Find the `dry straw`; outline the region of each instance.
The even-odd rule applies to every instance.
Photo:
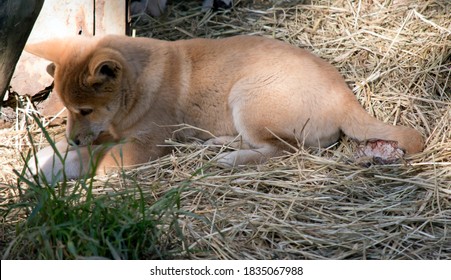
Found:
[[[167,142],[175,147],[174,153],[128,172],[140,184],[150,204],[170,189],[186,186],[181,202],[184,209],[196,214],[179,217],[191,258],[209,259],[451,259],[451,90],[450,86],[451,56],[451,26],[449,1],[408,1],[396,0],[350,1],[345,0],[329,1],[314,0],[308,1],[237,1],[234,10],[217,13],[202,13],[197,1],[173,1],[166,15],[159,20],[140,15],[134,20],[138,35],[173,40],[195,37],[224,37],[240,34],[251,34],[273,37],[310,50],[334,64],[344,76],[357,97],[369,113],[386,122],[414,127],[427,137],[426,150],[397,164],[362,167],[355,163],[354,155],[357,144],[346,138],[328,149],[306,151],[301,148],[296,151],[262,165],[227,169],[218,168],[213,160],[222,147],[206,147],[195,141],[191,143]],[[3,166],[0,178],[3,182],[14,182],[13,168],[20,169],[22,163],[16,154],[27,149],[26,133],[22,117],[19,113],[16,127],[1,131],[0,157]],[[100,196],[127,185],[117,174],[107,178],[99,178],[95,183]],[[15,189],[1,189],[2,204],[16,196]],[[108,188],[103,187],[105,179],[109,181]],[[58,127],[55,134],[63,130]]]

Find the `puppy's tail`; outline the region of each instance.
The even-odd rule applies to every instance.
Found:
[[[409,154],[417,153],[422,151],[424,147],[424,138],[419,132],[414,129],[402,126],[395,126],[384,123],[371,116],[366,112],[355,98],[354,98],[347,103],[347,108],[345,108],[343,120],[341,126],[341,130],[350,137],[360,141],[372,139],[376,139],[396,141],[398,142],[398,147],[402,149]]]

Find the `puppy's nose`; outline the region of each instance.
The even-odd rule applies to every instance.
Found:
[[[69,142],[71,146],[76,146],[80,145],[80,140],[78,138],[74,138],[76,139],[73,139],[70,141]]]

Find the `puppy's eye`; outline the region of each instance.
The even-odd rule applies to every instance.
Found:
[[[93,111],[93,109],[80,109],[79,112],[82,116],[86,116],[92,113]]]

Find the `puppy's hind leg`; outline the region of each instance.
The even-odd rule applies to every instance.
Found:
[[[277,156],[281,154],[281,150],[276,146],[275,146],[269,144],[262,147],[254,149],[247,149],[230,152],[221,153],[218,157],[217,163],[221,166],[226,167],[230,167],[252,163],[255,164],[259,164],[263,163],[272,157]]]
[[[287,119],[285,112],[290,105],[290,101],[291,96],[283,86],[278,84],[273,77],[261,76],[256,76],[237,82],[232,89],[229,98],[229,103],[235,128],[245,143],[249,144],[249,148],[221,154],[218,158],[218,164],[225,166],[233,166],[246,164],[248,163],[259,164],[263,163],[272,157],[280,156],[286,148],[280,140],[292,138],[292,120]]]
[[[210,139],[204,142],[204,145],[209,146],[225,146],[230,147],[236,149],[251,149],[251,148],[250,144],[244,141],[243,141],[242,137],[238,135],[239,136],[221,136],[213,138]]]

